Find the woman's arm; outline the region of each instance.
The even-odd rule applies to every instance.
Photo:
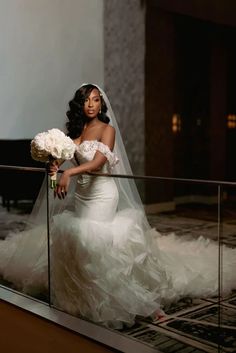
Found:
[[[104,165],[107,160],[107,159],[101,152],[97,151],[93,159],[93,160],[87,162],[75,167],[70,168],[64,171],[61,177],[57,186],[56,193],[57,194],[59,198],[63,198],[66,193],[68,190],[70,179],[71,178],[69,177],[88,172],[97,171]],[[105,129],[102,136],[101,141],[103,143],[108,146],[111,150],[113,150],[115,141],[115,129],[112,127],[108,125]]]

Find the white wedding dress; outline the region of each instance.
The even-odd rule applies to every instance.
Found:
[[[113,328],[121,328],[124,323],[132,325],[137,315],[144,317],[152,315],[167,304],[184,296],[199,297],[214,296],[218,294],[218,244],[201,237],[197,240],[184,240],[172,235],[163,236],[157,231],[146,226],[146,219],[142,210],[127,208],[117,212],[119,196],[116,180],[111,177],[102,176],[80,175],[78,179],[74,201],[74,212],[66,210],[54,216],[51,228],[51,286],[52,302],[55,306],[72,314],[77,315]],[[44,226],[38,226],[11,236],[0,243],[0,273],[7,280],[13,283],[15,287],[29,294],[33,294],[47,290],[47,233]],[[117,157],[105,144],[95,141],[85,141],[77,147],[76,158],[81,163],[92,160],[97,149],[106,156],[107,161],[100,172],[107,173],[117,162]],[[224,248],[223,288],[226,294],[236,286],[236,249]]]

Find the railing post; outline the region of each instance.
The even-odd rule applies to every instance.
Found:
[[[222,352],[222,347],[221,343],[222,335],[221,327],[222,315],[222,308],[221,304],[222,294],[222,289],[223,270],[222,272],[223,267],[223,263],[222,234],[222,220],[221,199],[222,201],[221,193],[222,195],[221,185],[218,185],[218,328],[219,332],[218,353]]]
[[[50,246],[50,214],[49,209],[50,211],[49,196],[49,177],[46,172],[46,178],[47,184],[46,182],[47,204],[47,209],[46,207],[47,215],[47,249],[48,267],[48,292],[49,302],[49,306],[51,306],[51,265]]]

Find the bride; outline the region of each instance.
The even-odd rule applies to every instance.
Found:
[[[131,174],[129,163],[110,103],[104,92],[97,85],[85,84],[79,88],[74,97],[69,103],[67,130],[76,145],[76,152],[71,164],[63,172],[58,182],[50,209],[50,286],[53,305],[67,312],[113,328],[121,328],[123,324],[132,325],[135,321],[136,316],[155,317],[162,314],[162,310],[166,305],[175,301],[184,296],[199,297],[214,296],[218,295],[218,275],[217,271],[218,247],[216,243],[200,237],[196,240],[179,239],[174,235],[163,236],[149,226],[134,181],[126,178],[113,178],[108,175],[111,171],[115,174]],[[0,274],[18,289],[31,294],[48,290],[47,247],[47,232],[42,215],[45,211],[45,193],[40,194],[30,218],[31,227],[17,234],[10,234],[0,245]],[[236,266],[236,250],[224,247],[225,255],[223,279],[223,287],[226,294],[236,287],[236,272],[231,270]],[[56,173],[61,162],[50,164],[49,175]],[[94,172],[99,172],[103,176],[96,176]]]

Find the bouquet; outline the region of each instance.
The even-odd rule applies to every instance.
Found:
[[[75,152],[76,146],[72,139],[64,134],[61,130],[54,128],[44,132],[38,133],[31,142],[31,155],[34,160],[47,163],[50,162],[58,160],[56,159],[68,160],[72,158]],[[54,189],[56,187],[57,173],[50,177],[50,187]]]

